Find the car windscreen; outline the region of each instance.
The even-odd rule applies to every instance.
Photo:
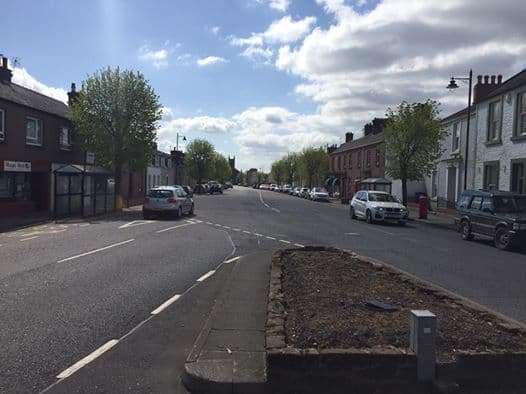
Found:
[[[519,208],[515,197],[511,196],[494,196],[494,205],[495,211],[501,213],[505,213],[518,212]]]
[[[369,193],[369,201],[384,202],[397,202],[397,201],[392,195],[381,193]]]
[[[174,196],[172,195],[174,195],[172,190],[158,189],[154,189],[156,190],[150,190],[148,194],[148,197],[155,198],[169,198]]]
[[[327,193],[326,189],[322,188],[316,188],[312,190],[315,192],[324,193]]]

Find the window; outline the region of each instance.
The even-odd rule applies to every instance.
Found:
[[[493,206],[493,202],[491,198],[492,197],[487,196],[483,198],[483,199],[481,207],[482,210],[488,209],[488,210],[492,211],[494,210]]]
[[[349,155],[349,165],[348,163],[349,169],[352,169],[352,158],[353,156],[352,151]]]
[[[380,166],[381,156],[380,149],[376,149],[376,156],[375,161],[376,167],[379,167]]]
[[[526,159],[522,161],[512,162],[511,171],[511,191],[517,193],[526,194]]]
[[[60,130],[60,141],[59,141],[61,150],[62,149],[67,149],[67,150],[71,149],[71,134],[69,128],[63,126]]]
[[[458,207],[461,208],[466,208],[468,207],[471,200],[471,195],[467,194],[462,194],[458,202]]]
[[[483,200],[482,196],[475,196],[472,201],[470,207],[470,209],[480,210],[480,209],[482,205],[482,200]]]
[[[331,161],[332,163],[332,170],[333,172],[336,171],[335,162],[336,158],[334,157],[333,156]]]
[[[3,141],[5,138],[5,111],[1,109],[0,110],[0,141]]]
[[[367,150],[366,153],[366,166],[369,167],[371,166],[371,154],[370,150]]]
[[[499,162],[492,162],[490,163],[485,163],[484,168],[484,179],[483,188],[486,190],[498,190],[499,186]]]
[[[517,116],[515,132],[515,136],[526,136],[526,91],[518,94],[517,105]]]
[[[362,164],[361,159],[361,151],[358,152],[357,163],[357,167],[360,168],[361,168]]]
[[[455,153],[459,151],[460,134],[461,126],[461,122],[457,122],[453,124],[452,139],[452,153]]]
[[[489,104],[489,108],[488,121],[488,127],[487,142],[495,142],[500,140],[501,124],[501,101],[497,101]]]
[[[33,145],[42,146],[42,121],[39,119],[28,117],[26,120],[26,145]]]
[[[338,156],[338,170],[341,170],[341,156]]]

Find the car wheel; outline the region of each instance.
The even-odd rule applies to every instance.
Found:
[[[460,233],[461,231],[462,239],[467,240],[472,240],[473,238],[473,234],[471,233],[471,229],[469,224],[468,221],[463,221],[461,224]]]
[[[404,221],[400,221],[397,223],[401,226],[405,226],[406,224],[406,222]]]
[[[500,227],[496,230],[495,235],[495,240],[494,238],[495,245],[498,249],[502,250],[506,250],[510,249],[511,245],[511,241],[508,230],[504,227]]]
[[[151,219],[152,215],[151,217],[151,214],[143,211],[143,218],[144,220],[148,220]]]
[[[373,221],[372,214],[370,210],[367,210],[366,213],[366,222],[370,224],[374,222]]]
[[[350,215],[351,219],[355,219],[357,218],[355,212],[354,208],[351,205],[350,210]]]
[[[189,210],[189,215],[194,215],[194,204],[192,204],[191,207],[190,212]]]

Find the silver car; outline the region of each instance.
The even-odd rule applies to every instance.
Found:
[[[144,219],[149,219],[154,216],[159,216],[163,214],[169,214],[181,217],[185,214],[193,215],[195,206],[192,197],[185,192],[182,187],[174,186],[159,186],[150,189],[144,201],[142,209]]]
[[[326,189],[325,188],[315,187],[310,192],[310,194],[309,198],[313,201],[328,201],[329,199],[329,195]]]
[[[352,219],[363,218],[369,223],[377,221],[387,222],[388,221],[397,222],[401,225],[405,225],[408,219],[408,212],[406,208],[397,198],[386,192],[378,191],[359,191],[354,196],[350,205],[350,215]]]

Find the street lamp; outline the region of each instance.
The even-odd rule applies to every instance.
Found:
[[[463,187],[466,191],[467,187],[468,159],[469,147],[470,119],[471,115],[472,87],[472,78],[473,74],[470,68],[468,77],[456,77],[452,76],[449,84],[446,89],[453,90],[459,88],[455,80],[467,81],[469,85],[468,98],[468,106],[467,119],[466,136],[465,152],[464,177],[464,183]]]
[[[181,136],[183,141],[187,141],[187,140],[185,136],[181,134],[181,135],[178,133],[176,133],[176,149],[178,152],[179,148],[179,137]]]

